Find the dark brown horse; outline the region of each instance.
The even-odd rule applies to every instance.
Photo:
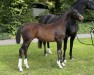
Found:
[[[70,18],[67,24],[68,24],[67,28],[66,29],[66,35],[64,39],[64,49],[63,47],[64,52],[63,56],[63,60],[66,61],[65,56],[66,51],[67,47],[67,41],[70,36],[70,51],[69,56],[70,54],[70,59],[73,59],[72,53],[73,43],[78,30],[78,25],[75,19],[74,18]],[[71,7],[75,9],[80,13],[82,14],[86,9],[93,9],[94,11],[94,0],[77,0]],[[42,23],[46,25],[46,24],[50,24],[56,22],[59,18],[60,17],[55,15],[49,14],[47,15],[42,16],[41,20],[40,18],[40,23]],[[44,43],[44,53],[46,56],[46,45],[45,47],[46,43],[47,42],[42,42]],[[52,53],[50,50],[50,46],[48,41],[47,43],[48,49],[49,52]],[[39,47],[41,47],[41,45],[42,41],[40,39],[39,41]]]
[[[64,40],[67,26],[68,25],[67,23],[69,18],[71,17],[75,18],[79,20],[82,20],[83,18],[83,16],[74,9],[70,8],[72,9],[70,9],[62,15],[62,17],[56,22],[52,24],[47,25],[36,23],[31,23],[25,24],[21,27],[19,28],[21,29],[18,29],[16,37],[16,42],[19,43],[20,43],[20,38],[22,35],[23,41],[23,43],[20,49],[19,50],[19,58],[18,67],[20,71],[23,71],[22,66],[22,54],[26,55],[25,56],[24,65],[25,63],[26,68],[29,68],[27,61],[27,50],[29,46],[31,41],[35,38],[41,39],[42,41],[49,42],[56,42],[57,44],[57,51],[58,57],[57,64],[59,67],[60,68],[66,64],[63,63],[62,56],[62,49],[61,51],[62,45],[62,40]]]

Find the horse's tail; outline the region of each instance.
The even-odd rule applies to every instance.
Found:
[[[38,48],[42,48],[42,41],[38,39]]]
[[[21,39],[21,27],[17,30],[16,37],[16,43],[19,44]]]

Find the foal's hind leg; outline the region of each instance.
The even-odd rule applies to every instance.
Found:
[[[52,54],[52,51],[51,53],[49,42],[47,42],[48,52],[48,53]]]
[[[24,53],[25,57],[24,63],[28,69],[29,67],[27,61],[27,50],[30,43],[29,41],[24,41],[20,49],[19,50],[19,58],[18,65],[19,71],[23,71],[22,66],[22,56]]]
[[[30,41],[28,41],[26,45],[27,47],[25,48],[27,48],[24,53],[25,57],[24,62],[24,66],[25,64],[26,68],[29,68],[27,58],[27,51],[30,44]]]

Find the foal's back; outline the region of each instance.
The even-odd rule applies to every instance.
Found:
[[[61,24],[63,23],[55,22],[57,23],[49,24],[45,25],[40,23],[31,23],[25,24],[22,28],[21,32],[23,37],[27,37],[28,40],[29,38],[32,39],[36,38],[41,39],[44,41],[47,40],[45,41],[49,42],[55,41],[55,34],[58,30],[58,32],[62,32],[63,35],[63,32],[64,28],[63,30],[64,26],[62,29],[62,25]]]

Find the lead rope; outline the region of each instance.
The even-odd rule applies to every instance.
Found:
[[[94,46],[93,42],[92,31],[90,31],[91,39],[92,44],[87,44],[79,40],[78,36],[77,35],[77,40],[82,44],[86,45],[90,45]]]

